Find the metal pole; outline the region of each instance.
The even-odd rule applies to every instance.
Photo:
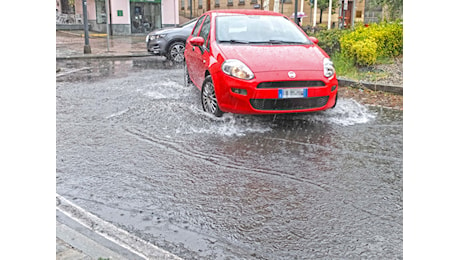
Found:
[[[106,6],[105,10],[106,14],[106,22],[107,44],[107,52],[111,51],[110,50],[109,46],[110,44],[109,27],[109,20],[110,14],[109,5],[108,1],[110,0],[106,0]]]
[[[351,16],[351,24],[352,28],[354,28],[355,14],[356,14],[355,11],[356,4],[356,0],[354,1],[353,2]]]
[[[84,54],[90,54],[91,52],[91,48],[89,44],[89,31],[88,26],[87,7],[87,2],[86,0],[82,0],[83,6],[83,15],[84,25],[85,41],[84,50]]]
[[[332,0],[329,0],[329,5],[328,20],[328,30],[332,29],[331,28],[331,22],[332,16],[331,18],[332,12]]]
[[[297,19],[298,7],[298,0],[295,0],[295,5],[294,16],[295,22],[298,26],[299,25],[298,18]]]

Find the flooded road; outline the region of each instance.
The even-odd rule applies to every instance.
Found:
[[[199,91],[193,86],[184,86],[183,69],[159,58],[111,60],[59,61],[57,66],[63,68],[56,76],[56,174],[57,192],[93,214],[151,243],[186,259],[355,259],[359,258],[402,259],[403,116],[401,111],[367,107],[353,100],[340,98],[336,108],[323,112],[295,115],[259,116],[226,114],[221,118],[215,118],[202,112]]]

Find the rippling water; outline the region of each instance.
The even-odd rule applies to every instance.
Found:
[[[382,109],[369,108],[349,99],[340,99],[335,109],[316,113],[293,115],[257,116],[226,114],[221,118],[215,118],[202,111],[197,88],[183,85],[181,68],[158,63],[125,61],[117,63],[100,61],[97,65],[89,63],[83,65],[97,68],[90,71],[81,70],[59,77],[56,94],[57,98],[57,192],[72,199],[95,214],[140,237],[187,259],[353,259],[360,258],[393,259],[402,257],[402,112]],[[74,64],[66,64],[70,69]]]

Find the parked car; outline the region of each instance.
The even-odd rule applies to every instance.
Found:
[[[173,61],[181,62],[185,59],[183,55],[185,46],[185,42],[187,38],[190,34],[196,23],[197,19],[193,19],[189,21],[176,27],[158,29],[151,32],[146,36],[146,44],[148,52],[154,55],[164,56]]]
[[[338,93],[338,83],[334,67],[328,55],[317,45],[318,39],[307,36],[304,31],[291,20],[282,14],[268,11],[254,10],[215,10],[204,13],[198,20],[191,34],[187,40],[185,51],[186,79],[194,84],[201,92],[201,101],[204,110],[217,116],[221,116],[225,112],[253,114],[296,113],[331,109],[336,105]]]

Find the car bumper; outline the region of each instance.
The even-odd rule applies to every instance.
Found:
[[[165,56],[166,54],[166,49],[167,45],[166,41],[162,38],[158,38],[160,39],[155,39],[151,40],[146,43],[146,47],[148,52],[154,55]]]
[[[331,78],[326,78],[322,75],[322,71],[296,71],[297,77],[293,80],[288,77],[288,72],[281,71],[279,72],[272,72],[256,73],[255,79],[249,80],[243,80],[232,77],[220,72],[213,76],[213,80],[220,109],[224,112],[228,112],[242,114],[268,114],[291,113],[301,113],[325,110],[333,107],[336,103],[338,88],[338,82],[335,75]],[[293,88],[300,89],[305,89],[306,96],[299,98],[284,98],[280,97],[280,91]]]

